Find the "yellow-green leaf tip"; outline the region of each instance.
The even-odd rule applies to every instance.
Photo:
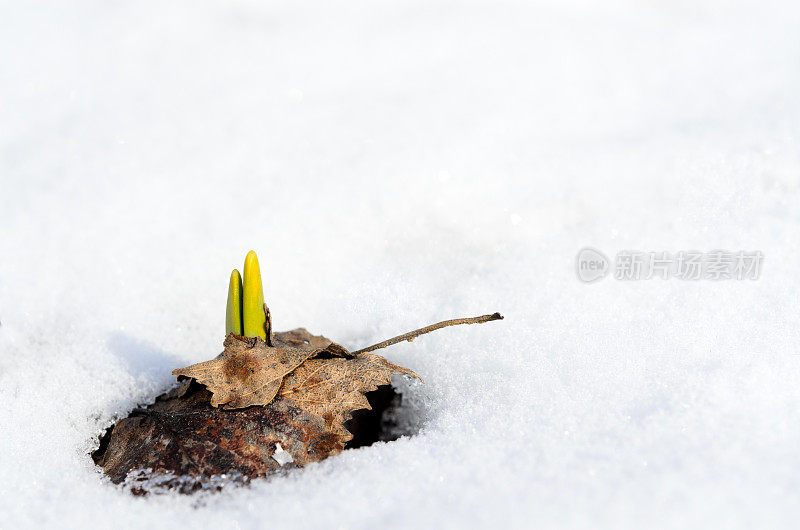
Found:
[[[232,333],[239,335],[243,335],[242,318],[242,279],[238,270],[234,269],[231,273],[229,285],[226,312],[226,335]]]
[[[264,299],[262,283],[259,265],[257,256],[255,252],[251,250],[247,255],[245,259],[243,273],[244,278],[243,285],[243,301],[242,310],[243,332],[244,336],[251,337],[259,337],[266,340],[266,316],[264,308]]]

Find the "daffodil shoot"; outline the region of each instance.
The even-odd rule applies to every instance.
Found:
[[[243,294],[242,311],[243,333],[244,337],[256,337],[266,340],[266,314],[260,268],[256,252],[251,250],[246,256],[243,271]]]
[[[230,334],[243,335],[242,318],[242,279],[238,270],[234,269],[231,273],[229,285],[226,312],[226,335]]]

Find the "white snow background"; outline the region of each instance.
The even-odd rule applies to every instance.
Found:
[[[794,527],[800,514],[800,5],[796,2],[490,2],[486,1],[230,2],[2,2],[0,15],[0,527],[233,528]],[[382,351],[387,357],[420,373],[426,385],[397,381],[419,435],[351,451],[283,477],[204,496],[158,495],[138,498],[103,481],[88,455],[106,425],[172,385],[171,369],[212,357],[220,352],[228,275],[250,249],[258,251],[276,330],[304,326],[354,349],[442,319],[501,311],[505,321],[451,328]],[[575,278],[574,256],[586,244],[605,251],[760,250],[766,256],[759,281],[603,281],[587,286]]]

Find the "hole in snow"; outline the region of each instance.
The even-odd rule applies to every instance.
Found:
[[[365,394],[372,408],[368,410],[359,410],[354,412],[351,419],[345,423],[346,428],[353,434],[353,439],[347,444],[346,449],[369,446],[378,441],[386,442],[396,440],[403,436],[413,436],[419,432],[420,426],[415,413],[407,403],[404,407],[404,396],[391,385],[384,385],[373,391]]]

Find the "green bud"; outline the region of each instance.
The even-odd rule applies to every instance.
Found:
[[[266,340],[266,316],[264,308],[264,298],[260,270],[257,256],[255,252],[251,250],[246,256],[244,265],[243,300],[242,312],[243,328],[243,335],[249,337],[259,337]]]
[[[238,335],[242,335],[243,331],[242,324],[242,280],[239,271],[235,269],[231,273],[229,285],[226,312],[226,336],[231,333]]]

